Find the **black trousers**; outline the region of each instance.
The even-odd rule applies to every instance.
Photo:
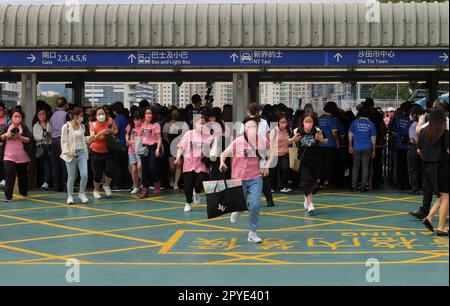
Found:
[[[19,190],[20,195],[24,196],[28,196],[28,163],[17,163],[10,161],[4,161],[5,179],[6,183],[4,191],[5,197],[7,199],[12,199],[13,193],[16,177],[18,178]]]
[[[288,180],[289,176],[290,164],[289,154],[287,154],[283,156],[278,156],[278,160],[277,165],[273,168],[270,169],[270,183],[272,188],[278,188],[282,189],[288,187]],[[278,184],[278,178],[280,178],[280,184]]]
[[[383,164],[382,166],[383,158],[383,147],[378,147],[375,149],[376,151],[375,159],[373,159],[373,174],[372,178],[374,183],[377,185],[381,184],[383,181]]]
[[[408,161],[407,149],[397,149],[397,164],[396,162],[397,168],[397,185],[401,188],[405,188],[409,185],[408,172],[407,159]]]
[[[421,157],[418,155],[417,150],[417,145],[413,144],[411,144],[408,151],[408,166],[409,182],[413,189],[417,190],[421,190],[423,185],[422,180],[422,164]]]
[[[53,184],[55,188],[62,189],[66,185],[67,181],[67,171],[65,163],[60,157],[61,153],[61,137],[57,138],[52,138],[51,151],[51,164],[53,180]]]
[[[268,176],[263,178],[263,192],[265,196],[267,203],[272,203],[273,201],[273,197],[271,189],[270,181],[270,177]]]
[[[103,178],[103,174],[109,178],[114,178],[115,169],[117,166],[115,162],[114,157],[111,153],[102,153],[92,152],[91,156],[92,160],[92,165],[94,177],[94,182],[101,183]]]
[[[194,188],[196,193],[201,193],[203,189],[203,181],[206,181],[208,178],[208,174],[203,172],[199,173],[198,174],[194,171],[191,172],[187,172],[183,173],[184,181],[184,186],[186,201],[187,203],[192,204],[193,200],[193,194]]]

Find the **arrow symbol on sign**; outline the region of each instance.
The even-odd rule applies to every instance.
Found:
[[[338,61],[338,64],[343,57],[342,54],[340,54],[339,52],[335,54],[334,57],[337,63]]]
[[[447,61],[449,57],[446,53],[443,53],[440,57],[439,55],[440,60],[441,58],[443,62]]]
[[[234,53],[230,56],[230,60],[231,58],[234,64],[238,58],[239,60],[239,56],[235,53]]]
[[[35,54],[30,54],[27,58],[32,64],[36,59],[37,58],[33,55]]]
[[[128,60],[132,63],[134,63],[134,60],[136,60],[136,56],[134,54],[130,54],[128,57]]]

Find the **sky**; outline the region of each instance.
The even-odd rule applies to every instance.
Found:
[[[342,2],[350,3],[354,3],[358,2],[363,3],[369,2],[374,0],[132,0],[130,1],[124,0],[55,0],[19,0],[12,2],[15,4],[57,4],[72,3],[77,2],[81,4],[129,4],[134,3],[145,4],[149,3],[158,4],[168,4],[179,3],[181,4],[186,3],[193,4],[197,3],[201,4],[224,3],[293,3],[344,3]],[[11,0],[0,0],[0,4],[11,4]]]

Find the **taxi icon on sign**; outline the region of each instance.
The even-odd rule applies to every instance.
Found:
[[[252,54],[249,52],[241,52],[241,63],[251,63],[253,60]]]

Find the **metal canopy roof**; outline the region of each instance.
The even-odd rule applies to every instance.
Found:
[[[0,49],[47,48],[99,49],[122,48],[126,49],[151,48],[178,48],[182,49],[197,48],[379,48],[432,48],[449,46],[449,3],[424,3],[410,3],[382,4],[379,22],[367,22],[366,17],[368,8],[364,3],[320,4],[242,4],[178,5],[151,4],[133,5],[79,5],[79,20],[75,11],[75,22],[69,22],[66,17],[70,15],[69,7],[61,5],[0,5]]]

